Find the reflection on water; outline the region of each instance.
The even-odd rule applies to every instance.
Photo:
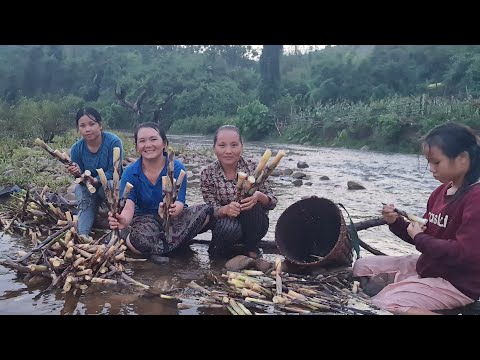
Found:
[[[334,149],[295,145],[255,143],[245,143],[245,156],[259,159],[267,147],[275,152],[283,148],[287,154],[279,165],[280,169],[290,168],[295,171],[301,171],[307,176],[303,183],[309,181],[313,185],[296,187],[291,184],[292,177],[287,176],[271,178],[273,187],[279,200],[277,208],[270,212],[270,227],[265,239],[273,242],[276,222],[286,208],[303,197],[314,195],[342,203],[356,222],[379,216],[382,202],[391,203],[414,214],[423,215],[428,197],[438,184],[427,169],[425,158],[415,155],[387,154],[344,149]],[[140,290],[118,286],[95,285],[82,292],[64,294],[62,290],[42,292],[49,284],[42,283],[24,284],[15,272],[0,266],[0,314],[227,314],[224,310],[194,308],[177,311],[175,302],[152,295]],[[220,275],[221,267],[210,263],[205,246],[193,245],[191,250],[172,258],[168,264],[160,265],[149,263],[129,263],[127,267],[130,275],[140,282],[158,287],[184,288],[192,279],[202,281],[206,272],[212,270]],[[414,247],[395,237],[385,225],[360,232],[360,237],[370,245],[390,255],[416,253]],[[212,148],[212,139],[200,136],[170,136],[171,144],[186,144],[202,151]],[[13,254],[29,245],[29,241],[4,235],[0,239],[0,258]],[[203,202],[200,191],[198,179],[189,182],[187,201],[191,204]],[[349,191],[346,184],[350,179],[365,185],[366,190]],[[304,161],[310,166],[305,169],[296,169],[297,161]],[[202,239],[210,239],[210,232],[198,237]],[[319,180],[324,174],[331,180]],[[366,251],[362,251],[363,256],[369,255]]]

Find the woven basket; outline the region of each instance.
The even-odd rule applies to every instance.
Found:
[[[353,259],[352,245],[343,215],[337,204],[327,199],[314,196],[295,202],[283,212],[277,222],[275,233],[275,241],[280,252],[286,259],[295,264],[308,267],[330,267],[351,266]]]

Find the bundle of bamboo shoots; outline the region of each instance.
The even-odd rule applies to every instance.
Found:
[[[41,139],[37,138],[34,143],[46,151],[52,156],[60,161],[64,164],[71,166],[74,164],[69,157],[67,153],[63,152],[63,153],[56,149],[54,150],[43,141]],[[87,170],[82,174],[77,175],[79,176],[75,176],[76,180],[75,179],[76,183],[83,183],[87,186],[88,190],[92,193],[96,193],[96,188],[92,184],[91,179],[91,172]]]
[[[173,149],[169,146],[167,151],[168,157],[167,172],[167,176],[162,176],[162,181],[163,205],[163,213],[160,213],[162,210],[159,206],[158,212],[160,216],[164,218],[165,234],[168,242],[169,237],[170,221],[169,209],[171,205],[174,204],[178,196],[178,193],[186,174],[185,170],[181,170],[177,180],[174,177],[174,168],[175,154]]]
[[[275,314],[384,314],[391,313],[375,308],[358,289],[358,282],[351,280],[351,269],[343,269],[316,276],[310,276],[282,273],[281,261],[278,257],[274,270],[268,274],[255,270],[244,270],[240,272],[229,272],[222,274],[222,278],[226,279],[226,283],[218,282],[213,289],[208,289],[192,282],[188,286],[204,294],[203,303],[221,304],[231,313],[235,315],[245,315],[270,313]]]
[[[239,201],[246,197],[252,196],[264,183],[278,165],[280,161],[285,155],[285,151],[280,150],[270,163],[267,166],[267,163],[270,158],[272,154],[271,150],[267,149],[264,153],[255,170],[253,174],[249,176],[242,172],[237,173],[237,183],[236,188],[237,192],[236,196],[236,200]]]
[[[109,186],[105,173],[103,169],[97,169],[102,186],[105,192],[105,199],[109,210],[114,217],[122,212],[126,201],[133,186],[132,184],[127,182],[121,199],[119,195],[120,189],[120,147],[113,147],[113,165],[114,169],[112,177],[113,189]],[[104,253],[108,252],[110,248],[118,245],[121,239],[120,238],[118,229],[114,229],[111,234],[111,238]]]

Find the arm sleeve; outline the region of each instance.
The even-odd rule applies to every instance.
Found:
[[[278,200],[274,194],[272,190],[269,182],[268,179],[260,186],[259,190],[270,198],[270,201],[267,207],[266,208],[267,210],[271,210],[275,208],[277,204]]]
[[[390,225],[389,226],[390,231],[403,240],[413,245],[414,245],[413,239],[408,235],[407,228],[409,224],[403,217],[399,216],[398,216],[397,220],[394,223]]]
[[[201,173],[200,185],[203,198],[206,204],[210,205],[214,208],[215,212],[222,206],[218,200],[215,196],[215,186],[209,174],[207,169],[203,169]]]
[[[79,147],[77,144],[74,144],[71,149],[70,157],[72,161],[73,162],[77,164],[80,168],[81,172],[83,173],[85,170],[83,162],[81,158]]]

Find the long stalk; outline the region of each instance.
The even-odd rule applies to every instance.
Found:
[[[55,158],[61,162],[66,165],[72,166],[74,164],[68,156],[67,154],[63,153],[62,153],[58,150],[54,150],[43,141],[41,139],[37,138],[36,138],[34,142],[35,144],[43,149],[48,152],[51,156]],[[87,186],[89,188],[90,192],[94,192],[95,189],[88,178],[87,176],[83,178],[81,174],[73,176],[76,178],[82,178],[80,182],[84,182]]]
[[[170,205],[174,203],[176,199],[176,182],[174,178],[174,166],[175,154],[172,148],[168,147],[167,155],[168,159],[167,170],[167,175],[162,177],[162,185],[163,201],[164,207],[163,212],[164,226],[165,236],[168,243],[170,234]],[[183,182],[184,173],[181,180]],[[180,188],[181,184],[180,182],[178,188]],[[159,212],[161,211],[159,207]]]
[[[281,150],[280,150],[271,162],[271,163],[265,166],[258,177],[255,179],[255,183],[253,187],[248,191],[248,195],[250,196],[252,195],[262,186],[273,171],[278,165],[280,161],[285,155],[285,151]]]

